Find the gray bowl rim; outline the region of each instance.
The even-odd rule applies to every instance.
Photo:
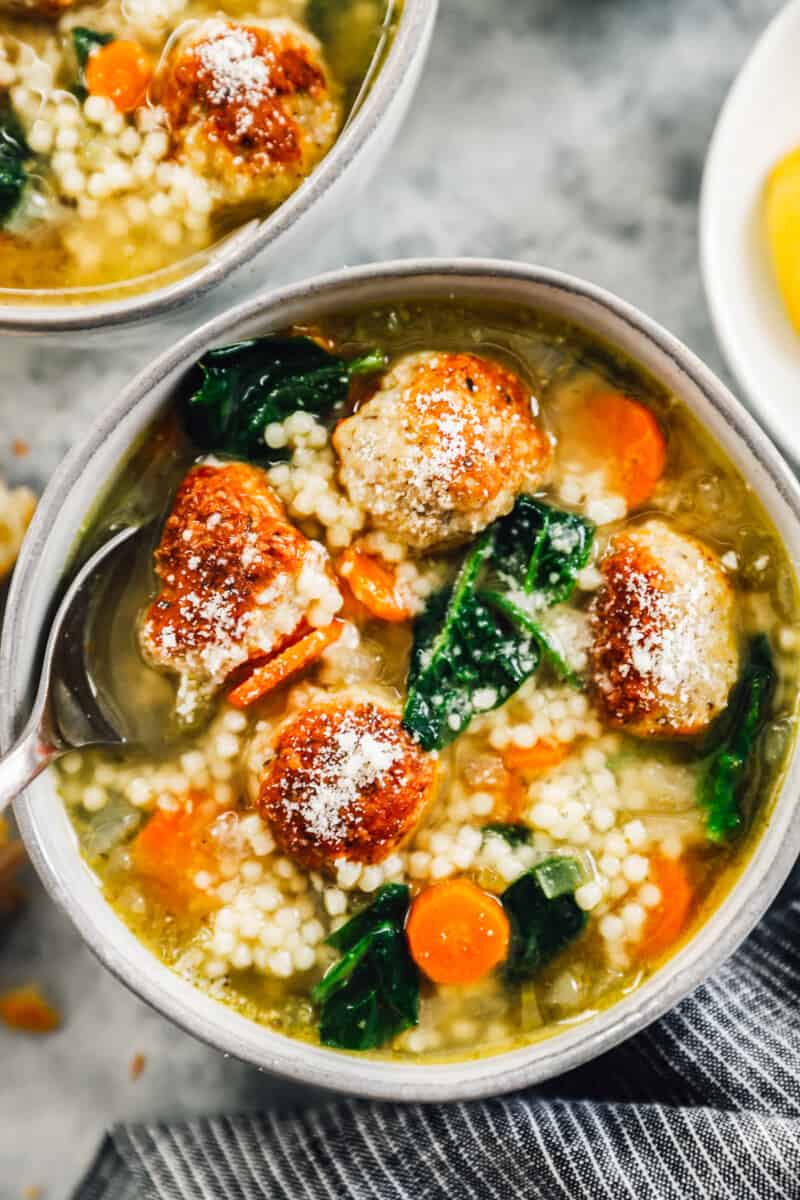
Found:
[[[202,297],[253,258],[284,236],[333,186],[358,157],[379,130],[394,97],[419,53],[424,53],[435,22],[439,0],[406,0],[390,50],[361,108],[321,162],[288,199],[244,236],[232,235],[233,249],[211,257],[195,270],[168,285],[122,299],[81,304],[5,304],[0,294],[0,333],[35,334],[80,332],[131,325],[173,312]]]
[[[800,797],[800,747],[796,737],[787,769],[767,822],[733,888],[688,942],[649,979],[608,1008],[545,1039],[503,1053],[455,1063],[406,1064],[353,1055],[317,1047],[274,1033],[216,1004],[227,1015],[218,1019],[193,1012],[191,1000],[176,1001],[158,981],[175,974],[152,955],[152,978],[138,977],[123,953],[95,931],[90,912],[79,905],[52,868],[37,835],[35,817],[23,794],[14,806],[18,825],[32,862],[52,897],[66,912],[91,950],[134,993],[189,1033],[226,1054],[298,1082],[379,1100],[437,1102],[494,1096],[557,1076],[606,1052],[670,1010],[734,952],[770,906],[800,853],[800,821],[794,819]],[[597,305],[628,326],[641,343],[650,342],[680,370],[730,428],[734,437],[769,477],[800,538],[800,485],[774,445],[731,393],[691,351],[634,306],[599,287],[556,270],[491,259],[423,259],[388,262],[337,271],[254,298],[204,324],[140,372],[65,458],[43,495],[27,537],[11,584],[0,647],[0,690],[13,701],[0,711],[0,736],[7,749],[17,729],[13,711],[20,700],[19,643],[27,596],[37,585],[37,562],[63,501],[111,429],[175,368],[192,363],[200,352],[252,318],[262,317],[265,330],[279,327],[283,306],[300,302],[309,309],[344,292],[342,307],[360,307],[349,294],[363,284],[393,282],[398,298],[415,296],[415,285],[426,283],[440,289],[440,297],[473,296],[480,284],[529,285]],[[547,310],[547,302],[520,300],[520,305]],[[236,1026],[221,1033],[220,1023]],[[190,994],[201,995],[187,982]]]

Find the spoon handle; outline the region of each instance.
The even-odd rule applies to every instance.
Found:
[[[10,803],[60,752],[47,737],[39,723],[30,723],[10,750],[0,760],[0,814]]]

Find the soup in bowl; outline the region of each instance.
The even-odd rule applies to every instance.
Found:
[[[111,440],[80,451],[52,487],[64,499],[56,526],[22,565],[5,632],[5,666],[19,687],[26,669],[7,652],[36,613],[29,603],[33,568],[81,527],[75,554],[82,558],[122,522],[146,523],[134,560],[106,581],[89,640],[97,686],[140,717],[136,748],[73,752],[39,785],[47,805],[20,804],[21,825],[37,861],[103,958],[157,1005],[225,1049],[298,1076],[375,1095],[457,1096],[494,1091],[559,1071],[611,1044],[675,1001],[742,937],[788,872],[797,690],[796,493],[778,457],[689,354],[620,303],[584,285],[527,268],[402,266],[347,273],[225,317],[186,341],[122,399]]]
[[[3,4],[0,17],[0,297],[5,325],[13,328],[16,308],[26,308],[28,325],[45,322],[44,306],[60,306],[62,323],[70,323],[65,307],[83,307],[71,320],[92,323],[92,308],[102,304],[105,316],[148,314],[186,294],[190,277],[194,292],[274,240],[277,214],[326,160],[317,193],[321,196],[377,130],[385,147],[411,94],[424,54],[434,9],[387,0],[260,0],[256,4],[148,3],[52,4],[32,2]],[[303,187],[305,202],[286,209],[286,222],[302,215],[313,199]],[[350,145],[331,152],[346,130]],[[362,174],[376,158],[373,152],[361,162]]]

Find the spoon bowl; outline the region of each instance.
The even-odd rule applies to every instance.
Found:
[[[89,665],[89,636],[92,612],[97,602],[99,581],[131,550],[133,542],[147,530],[147,525],[130,525],[117,530],[82,564],[69,585],[57,609],[44,650],[39,685],[31,714],[17,741],[0,761],[0,812],[44,769],[57,758],[71,750],[92,746],[127,745],[136,740],[133,724],[115,698],[97,684]]]

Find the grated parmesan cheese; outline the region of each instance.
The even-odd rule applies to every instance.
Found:
[[[394,764],[402,758],[402,749],[379,730],[368,730],[352,713],[348,713],[324,744],[324,751],[316,756],[311,764],[302,766],[295,772],[292,791],[300,790],[303,798],[299,801],[287,793],[283,798],[287,811],[301,814],[308,833],[321,842],[332,842],[344,837],[355,807],[366,790],[378,783]]]
[[[593,604],[595,682],[600,698],[614,720],[630,725],[641,724],[644,730],[693,732],[703,728],[724,706],[738,670],[738,654],[733,626],[732,595],[721,567],[710,551],[694,539],[676,532],[659,521],[651,521],[615,540],[602,568],[606,583]]]
[[[211,77],[211,84],[208,90],[208,99],[216,105],[235,104],[256,107],[270,87],[270,65],[266,58],[257,54],[258,46],[256,39],[248,30],[220,22],[218,30],[213,31],[197,48],[196,55]]]

